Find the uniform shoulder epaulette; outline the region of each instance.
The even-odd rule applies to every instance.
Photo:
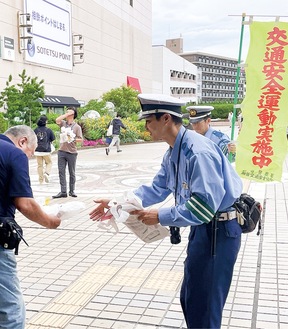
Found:
[[[220,131],[215,130],[211,133],[214,135],[219,138],[222,138],[224,134],[224,133]]]

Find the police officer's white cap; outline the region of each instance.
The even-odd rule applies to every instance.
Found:
[[[171,96],[160,94],[139,94],[138,97],[142,110],[139,116],[139,120],[143,119],[157,113],[168,113],[178,117],[182,117],[181,106],[185,106],[185,102],[179,99],[175,98]]]
[[[214,107],[212,106],[202,106],[198,105],[200,106],[190,106],[185,109],[189,112],[189,121],[192,123],[196,123],[201,121],[205,119],[211,115],[212,110],[214,110]]]

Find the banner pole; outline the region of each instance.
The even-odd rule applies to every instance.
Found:
[[[247,14],[243,13],[242,16],[240,40],[238,58],[238,62],[237,69],[236,80],[234,96],[233,109],[233,113],[231,125],[231,141],[235,140],[234,139],[234,137],[235,125],[237,111],[236,113],[236,107],[238,99],[239,78],[240,76],[240,66],[241,62],[242,48],[243,37],[244,29],[244,23],[246,15]],[[229,158],[230,163],[232,160],[232,154],[230,151]]]

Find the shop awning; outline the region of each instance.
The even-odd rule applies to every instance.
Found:
[[[127,76],[127,86],[129,86],[133,88],[141,93],[141,89],[140,84],[138,78],[134,78],[134,77]]]
[[[69,106],[80,107],[80,103],[74,98],[73,97],[59,96],[49,95],[45,95],[45,97],[43,98],[38,98],[38,99],[44,107],[60,107]]]

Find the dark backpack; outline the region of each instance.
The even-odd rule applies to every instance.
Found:
[[[242,233],[248,233],[253,232],[256,227],[258,222],[258,228],[257,235],[261,234],[260,233],[261,227],[261,220],[262,208],[261,204],[252,197],[246,193],[242,193],[240,197],[234,204],[234,206],[237,212],[237,216],[238,222],[241,227],[242,231]]]
[[[38,143],[38,147],[37,145],[36,151],[43,152],[47,152],[48,150],[49,145],[48,140],[47,131],[43,130],[39,130],[36,135],[37,137]]]

